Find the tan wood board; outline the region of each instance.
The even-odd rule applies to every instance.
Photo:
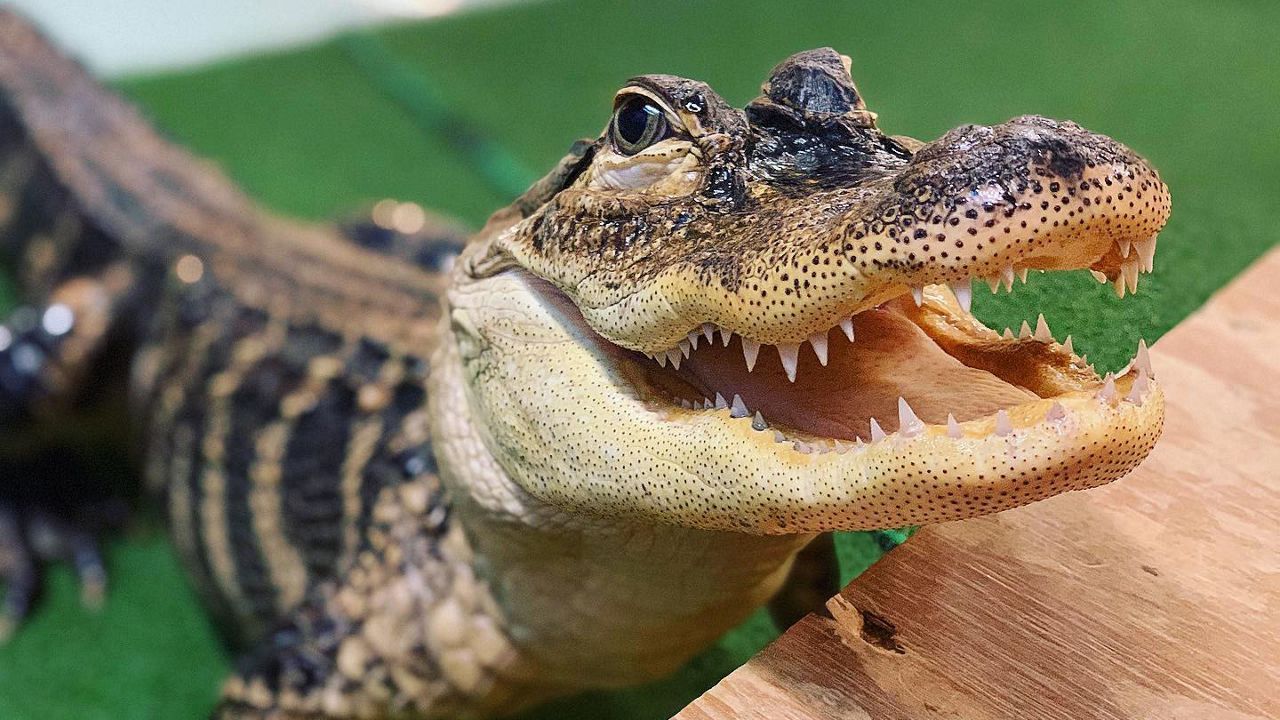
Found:
[[[1280,718],[1280,250],[1274,250],[1157,343],[1151,357],[1168,402],[1165,434],[1152,456],[1130,476],[1103,488],[1063,496],[991,517],[925,528],[827,603],[833,617],[810,615],[676,716],[685,720],[733,718],[963,718],[967,720],[1097,718],[1187,719]]]

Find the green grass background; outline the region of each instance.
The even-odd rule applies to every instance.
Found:
[[[548,168],[576,137],[595,134],[605,122],[613,90],[632,73],[667,72],[705,79],[736,105],[751,99],[771,65],[793,51],[829,44],[852,56],[855,78],[885,130],[929,139],[962,122],[996,122],[1027,111],[1072,119],[1129,143],[1155,163],[1174,192],[1174,215],[1160,242],[1155,277],[1144,277],[1139,294],[1120,302],[1082,273],[1035,277],[1011,296],[979,296],[975,312],[998,327],[1020,323],[1042,309],[1059,338],[1068,333],[1103,369],[1124,363],[1139,337],[1158,338],[1274,242],[1273,218],[1280,204],[1280,76],[1275,45],[1280,26],[1280,4],[1269,2],[1130,1],[1090,0],[1052,5],[988,0],[904,2],[661,0],[630,4],[591,0],[536,4],[381,30],[379,40],[447,105],[475,122],[531,169]],[[175,137],[215,160],[264,203],[286,213],[324,219],[386,196],[416,200],[477,224],[504,200],[437,137],[423,133],[336,42],[243,60],[181,74],[129,80],[118,85]],[[202,718],[228,663],[188,590],[170,547],[156,530],[135,528],[110,544],[111,595],[98,614],[80,609],[69,573],[57,568],[35,617],[0,654],[0,719]],[[671,679],[631,691],[595,694],[554,704],[538,717],[665,718],[761,647],[774,631],[759,615]],[[840,541],[846,575],[853,575],[879,552],[865,535],[848,535]]]

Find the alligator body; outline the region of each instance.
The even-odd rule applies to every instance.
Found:
[[[900,526],[975,516],[1118,479],[1143,459],[1160,434],[1164,400],[1142,350],[1122,375],[1101,377],[1042,326],[1002,338],[968,315],[971,278],[1009,286],[1024,271],[1088,269],[1129,293],[1150,264],[1170,200],[1155,171],[1125,146],[1069,123],[1025,116],[994,127],[964,126],[929,144],[881,133],[849,76],[848,60],[827,49],[801,53],[780,64],[745,111],[729,107],[705,84],[664,75],[637,77],[620,90],[602,136],[577,143],[553,170],[464,244],[447,224],[376,238],[278,218],[254,205],[216,171],[170,143],[12,14],[0,13],[0,250],[19,277],[25,306],[0,329],[0,428],[9,456],[114,412],[111,429],[129,427],[194,583],[243,658],[225,686],[216,718],[477,717],[505,714],[561,693],[631,684],[669,672],[777,593],[800,550],[826,531]]]

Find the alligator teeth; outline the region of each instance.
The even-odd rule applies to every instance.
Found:
[[[674,369],[679,370],[682,358],[687,356],[682,356],[682,351],[678,348],[674,348],[666,352],[667,358],[674,368]]]
[[[741,341],[744,357],[748,371],[751,372],[753,369],[757,359],[760,347],[759,343],[750,340],[744,336]]]
[[[1002,335],[1003,339],[1015,339],[1015,336],[1011,330],[1011,329],[1006,327]]]
[[[1122,258],[1128,258],[1131,251],[1131,241],[1127,239],[1116,241]]]
[[[679,401],[680,406],[684,409],[693,409],[693,403],[686,399],[681,398]]]
[[[657,362],[661,367],[665,367],[667,363],[667,354],[665,352],[658,354],[652,354],[648,356]]]
[[[998,293],[1001,283],[999,276],[992,276],[990,277],[984,278],[990,289],[993,294]]]
[[[753,430],[760,431],[766,430],[768,426],[764,419],[758,410],[754,415],[752,422]]]
[[[1001,277],[1001,281],[1007,292],[1012,292],[1015,276],[1014,269],[1011,265],[1006,267],[1002,270]]]
[[[1135,294],[1138,286],[1138,277],[1142,261],[1137,257],[1127,260],[1122,263],[1120,272],[1115,281],[1115,290],[1117,297],[1122,298],[1127,294]]]
[[[795,382],[798,362],[799,348],[798,344],[785,343],[777,345],[778,352],[785,371],[790,382]]]
[[[1145,240],[1135,241],[1134,245],[1142,264],[1142,270],[1148,273],[1152,272],[1154,268],[1154,256],[1156,248],[1157,236],[1153,235]]]
[[[1024,320],[1021,325],[1018,335],[1019,339],[1024,339],[1031,338],[1033,335],[1032,331],[1027,321]]]
[[[952,439],[961,439],[963,435],[960,427],[953,414],[949,413],[947,419],[947,435]]]
[[[702,333],[709,345],[713,342],[715,330],[715,326],[710,323],[704,323],[702,326]]]
[[[729,344],[734,334],[729,330],[721,327],[720,331],[722,339],[722,346],[727,347]]]
[[[730,408],[730,417],[735,418],[740,418],[745,417],[750,414],[742,399],[739,394],[734,394]]]
[[[1138,373],[1138,377],[1134,380],[1130,393],[1125,398],[1126,401],[1136,405],[1141,405],[1144,397],[1149,387],[1149,380],[1146,371],[1140,368]]]
[[[715,396],[714,405],[715,409],[725,409],[728,407],[728,403],[720,392],[717,392]]]
[[[774,442],[779,443],[783,442],[787,439],[784,434],[777,430],[775,430],[774,435]]]
[[[1002,437],[1009,435],[1013,430],[1010,419],[1006,411],[1002,409],[996,412],[995,434]]]
[[[1106,274],[1100,271],[1090,269],[1090,272],[1094,279],[1100,284],[1106,284],[1108,281]]]
[[[697,349],[699,340],[701,336],[700,331],[695,331],[690,333],[687,337],[687,342],[690,346],[693,351]]]
[[[1036,340],[1047,343],[1054,341],[1042,312],[1038,317],[1034,336]]]
[[[913,286],[911,291],[915,303],[918,308],[923,304],[923,286]]]
[[[678,342],[677,347],[685,359],[689,358],[692,350],[691,342],[688,340]]]
[[[1068,335],[1065,340],[1062,344],[1063,349],[1069,354],[1074,355],[1072,336]]]
[[[1147,345],[1144,339],[1140,339],[1136,356],[1134,361],[1140,372],[1144,372],[1149,376],[1154,376]]]
[[[1022,284],[1026,284],[1028,276],[1028,268],[1022,268],[1017,271],[1019,280]]]
[[[839,324],[841,329],[851,343],[854,341],[854,329],[852,319],[852,315],[841,320]]]
[[[1102,388],[1098,393],[1096,397],[1101,401],[1109,403],[1115,398],[1117,392],[1116,389],[1114,377],[1110,372],[1105,377],[1104,384]]]
[[[972,301],[972,289],[970,280],[965,282],[950,283],[949,285],[959,304],[965,312],[970,312]]]
[[[873,443],[885,439],[886,434],[881,427],[875,418],[871,418],[870,423],[871,440]]]
[[[816,333],[809,337],[808,341],[813,347],[820,364],[825,367],[828,363],[828,341],[826,332]]]
[[[898,401],[899,423],[899,431],[900,436],[909,438],[917,435],[924,430],[924,424],[914,412],[905,399],[900,396]]]
[[[1066,417],[1066,413],[1065,409],[1060,403],[1055,401],[1051,406],[1049,410],[1046,414],[1046,420],[1051,422],[1060,420]]]

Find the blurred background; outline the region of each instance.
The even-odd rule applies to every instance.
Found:
[[[699,0],[501,2],[497,0],[157,0],[25,0],[15,3],[180,141],[214,160],[261,202],[281,212],[317,219],[343,217],[382,198],[408,199],[476,225],[557,159],[575,138],[597,134],[606,122],[613,91],[632,74],[661,71],[706,80],[736,106],[752,99],[771,66],[794,51],[827,44],[852,57],[854,78],[887,132],[929,139],[960,123],[994,123],[1027,112],[1069,118],[1128,143],[1155,163],[1174,192],[1174,215],[1161,240],[1155,276],[1123,304],[1083,273],[1034,277],[1012,295],[978,296],[974,312],[998,329],[1044,313],[1058,337],[1070,334],[1102,371],[1119,365],[1141,337],[1155,340],[1275,242],[1274,215],[1280,204],[1280,75],[1274,43],[1280,31],[1280,4],[1268,1],[1084,0],[1052,6],[994,0],[854,3],[821,0]],[[203,718],[228,664],[156,523],[138,522],[108,543],[111,591],[102,611],[82,610],[69,571],[53,569],[38,611],[0,652],[0,718]],[[770,640],[774,628],[759,615],[671,679],[642,688],[569,700],[539,712],[537,717],[666,718]],[[851,578],[901,536],[846,535],[839,544],[845,578]],[[11,300],[0,282],[0,312]]]

